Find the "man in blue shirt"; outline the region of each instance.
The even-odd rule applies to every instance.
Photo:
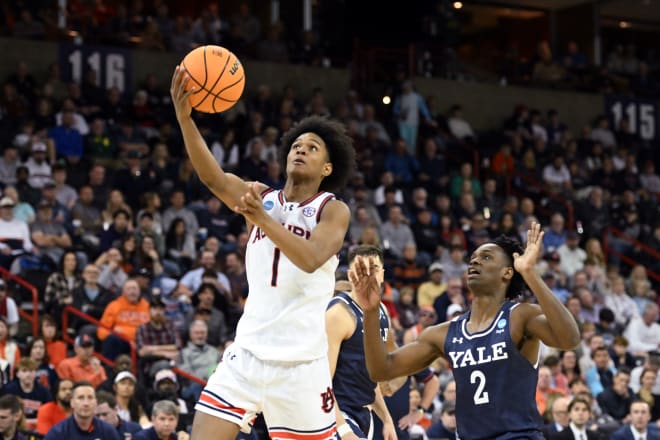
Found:
[[[189,435],[184,431],[176,432],[176,427],[178,423],[179,413],[179,409],[174,402],[167,400],[160,400],[153,405],[151,417],[152,427],[141,431],[133,436],[133,440],[189,440]]]
[[[121,440],[117,431],[113,426],[95,417],[97,402],[94,388],[90,382],[82,381],[74,384],[72,391],[71,406],[74,414],[54,426],[47,434],[44,440]]]
[[[100,390],[96,392],[97,401],[96,412],[96,417],[109,424],[115,427],[118,433],[122,439],[130,439],[132,435],[142,430],[142,428],[138,423],[122,420],[118,415],[117,402],[114,395],[106,391]]]

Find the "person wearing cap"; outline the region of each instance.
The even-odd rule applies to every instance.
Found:
[[[15,336],[18,330],[18,326],[19,318],[17,305],[13,298],[8,295],[8,287],[3,278],[0,278],[0,316],[4,318],[9,329],[9,336]]]
[[[149,303],[141,295],[139,284],[135,279],[129,278],[123,285],[121,296],[109,303],[104,312],[100,320],[102,325],[97,331],[98,338],[103,341],[103,355],[112,360],[116,358],[118,354],[130,352],[130,344],[126,341],[135,341],[137,330],[139,326],[149,321]],[[110,333],[107,329],[111,329],[116,332],[122,335],[122,337]]]
[[[142,371],[147,374],[152,365],[160,361],[174,361],[178,358],[180,349],[182,345],[180,334],[174,327],[165,314],[166,305],[160,295],[153,295],[149,303],[149,321],[141,325],[137,329],[135,341],[138,355],[141,361]]]
[[[99,419],[115,427],[122,440],[130,440],[133,434],[141,431],[142,427],[138,423],[130,421],[122,420],[118,415],[118,410],[117,401],[114,395],[106,391],[100,390],[96,390],[96,396],[97,400],[96,415]]]
[[[36,212],[31,204],[21,200],[19,194],[17,190],[14,186],[8,186],[4,188],[4,196],[8,197],[14,201],[15,205],[13,209],[14,218],[20,221],[25,222],[29,224],[33,222],[36,218]]]
[[[24,164],[28,171],[28,182],[32,188],[39,190],[43,187],[46,182],[52,180],[52,171],[51,166],[48,161],[48,147],[44,142],[37,140],[32,144],[30,157],[28,159]]]
[[[580,240],[579,234],[573,230],[569,230],[566,234],[566,241],[556,249],[560,259],[560,268],[568,277],[572,277],[578,271],[582,270],[587,256],[586,252],[579,246]]]
[[[51,394],[49,390],[36,380],[37,363],[29,357],[25,357],[20,360],[16,366],[15,378],[3,387],[3,393],[15,395],[23,400],[23,412],[26,420],[27,428],[31,430],[36,429],[37,421],[37,411],[41,405],[52,400]]]
[[[447,286],[443,279],[444,272],[442,264],[438,262],[434,262],[428,267],[429,280],[422,283],[417,290],[417,306],[432,306],[436,298],[443,294],[446,290]]]
[[[168,400],[174,403],[178,406],[180,414],[187,417],[189,413],[186,402],[179,396],[179,382],[176,373],[172,370],[168,368],[164,368],[157,371],[154,376],[153,391],[149,393],[149,402],[156,402],[162,400]]]
[[[96,412],[97,402],[94,386],[88,382],[83,381],[74,383],[71,399],[72,415],[52,427],[43,440],[121,440],[115,427],[100,419],[95,416]]]
[[[22,252],[30,253],[33,249],[33,245],[30,238],[29,228],[26,222],[15,219],[13,215],[13,209],[16,203],[10,198],[5,196],[0,199],[0,266],[9,269],[16,256]]]
[[[75,338],[74,345],[75,355],[67,358],[60,362],[56,370],[59,377],[69,379],[75,382],[80,381],[88,381],[95,387],[101,384],[107,377],[105,371],[100,362],[94,355],[94,348],[95,340],[88,334],[81,334]]]
[[[71,393],[74,382],[69,379],[60,379],[55,388],[55,400],[47,403],[39,407],[37,414],[37,423],[36,430],[39,434],[44,435],[56,424],[70,416],[72,411],[71,406]]]
[[[114,377],[112,387],[117,404],[117,410],[119,418],[123,420],[136,422],[143,426],[148,425],[148,420],[144,402],[149,402],[146,398],[146,389],[144,396],[137,396],[138,383],[137,379],[132,372],[124,370],[120,372]]]
[[[36,245],[40,254],[47,256],[54,262],[59,262],[66,249],[70,248],[72,244],[72,240],[64,226],[60,223],[53,220],[53,205],[46,200],[42,200],[38,205],[37,210],[37,220],[30,226],[32,242]]]

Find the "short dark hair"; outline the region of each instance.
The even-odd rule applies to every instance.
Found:
[[[22,409],[22,405],[20,399],[16,395],[10,394],[6,394],[0,398],[0,410],[9,410],[13,414],[19,413]]]
[[[568,408],[569,413],[575,405],[579,403],[581,403],[586,406],[589,411],[591,411],[591,405],[588,401],[581,397],[576,397],[569,403]]]
[[[319,190],[334,192],[343,189],[355,168],[355,153],[352,139],[347,135],[344,125],[339,122],[316,116],[311,116],[304,119],[290,129],[282,136],[279,151],[279,158],[282,169],[286,170],[288,152],[296,139],[304,133],[313,133],[317,135],[324,141],[333,170],[331,174],[322,180]]]
[[[117,402],[115,396],[111,393],[107,391],[103,390],[98,390],[96,393],[97,404],[100,405],[107,403],[110,408],[116,408],[117,406]]]
[[[74,383],[72,387],[72,396],[73,394],[77,388],[86,387],[90,387],[94,389],[95,388],[91,382],[87,381],[78,381]]]
[[[359,245],[350,250],[348,257],[348,263],[351,264],[357,256],[376,256],[383,264],[384,259],[382,250],[379,247],[371,245]]]
[[[591,358],[594,359],[596,354],[603,351],[609,354],[609,353],[608,349],[604,346],[597,346],[591,353]]]
[[[513,267],[514,258],[512,254],[517,253],[521,255],[525,252],[519,241],[504,235],[499,236],[491,242],[500,247],[509,260],[509,264]],[[514,274],[510,281],[506,291],[506,299],[514,299],[522,295],[526,287],[526,285],[521,274],[517,272],[514,267]]]

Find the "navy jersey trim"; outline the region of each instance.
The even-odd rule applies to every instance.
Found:
[[[318,209],[316,219],[317,223],[321,222],[320,221],[321,215],[323,210],[327,203],[335,198],[335,196],[333,195],[328,195],[321,203]]]
[[[469,340],[480,337],[486,336],[492,332],[504,313],[502,309],[497,316],[496,316],[491,325],[487,330],[477,333],[471,335],[467,330],[466,326],[467,322],[467,317],[462,321],[461,326],[461,331],[465,337]]]

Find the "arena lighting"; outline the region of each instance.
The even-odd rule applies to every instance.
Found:
[[[453,3],[453,7],[456,9],[461,9],[463,7],[463,3],[459,1],[457,1]]]
[[[626,29],[630,27],[630,22],[624,21],[620,21],[619,23],[619,27],[623,29]]]
[[[382,99],[383,104],[388,105],[390,104],[391,100],[389,96],[388,95],[384,95]]]

